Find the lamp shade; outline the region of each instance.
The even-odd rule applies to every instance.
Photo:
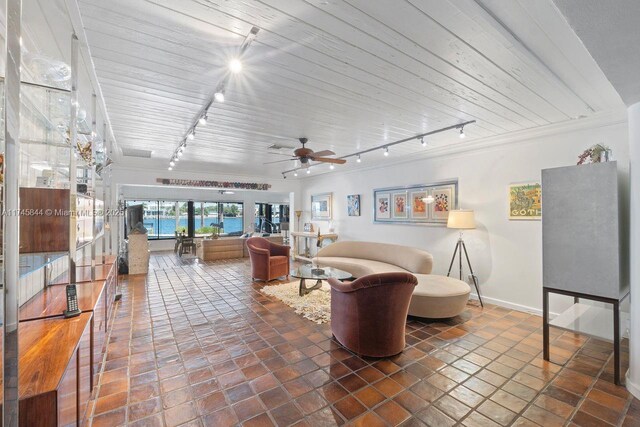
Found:
[[[447,228],[458,229],[474,229],[476,226],[474,212],[473,210],[453,210],[449,212],[448,219]]]

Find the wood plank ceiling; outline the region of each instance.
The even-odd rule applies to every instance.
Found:
[[[80,9],[117,142],[123,150],[148,150],[164,166],[203,104],[226,72],[226,64],[254,24],[261,30],[243,60],[243,73],[233,76],[226,91],[226,103],[212,105],[207,127],[200,127],[177,169],[187,170],[203,162],[215,171],[274,175],[294,165],[285,163],[262,167],[263,162],[283,158],[269,153],[269,144],[296,146],[298,137],[307,136],[314,150],[331,149],[340,155],[475,118],[477,124],[464,129],[471,140],[570,120],[621,107],[621,100],[551,1],[513,0],[400,0],[396,1],[338,0],[211,1],[207,0],[80,0]],[[408,155],[424,149],[417,143],[394,146],[393,155]],[[454,131],[432,138],[433,145],[461,143]],[[371,159],[380,160],[382,156],[372,152]]]

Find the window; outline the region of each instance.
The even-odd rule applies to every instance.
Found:
[[[167,239],[175,237],[176,232],[188,234],[189,224],[193,224],[194,236],[199,237],[209,235],[215,232],[222,234],[242,234],[244,226],[243,209],[243,202],[192,202],[148,200],[126,200],[126,206],[142,204],[144,209],[143,222],[148,231],[148,239]],[[189,215],[189,203],[193,204],[193,215]]]

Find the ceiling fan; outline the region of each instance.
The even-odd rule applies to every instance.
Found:
[[[299,160],[304,165],[309,164],[309,161],[329,163],[340,164],[346,163],[345,159],[330,158],[325,156],[335,156],[334,152],[330,150],[326,150],[315,152],[309,148],[306,148],[305,145],[308,141],[308,139],[303,137],[298,139],[302,145],[302,147],[295,150],[294,155],[287,159],[264,163],[265,164],[270,164],[295,160]]]

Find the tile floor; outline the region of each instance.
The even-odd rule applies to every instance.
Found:
[[[605,426],[609,425],[640,426],[640,402],[612,383],[612,344],[552,329],[552,364],[541,360],[541,317],[490,305],[482,309],[472,303],[460,317],[444,322],[407,322],[407,349],[399,356],[381,360],[363,359],[341,348],[332,338],[329,325],[317,325],[296,315],[289,307],[258,292],[262,284],[250,283],[248,260],[205,263],[178,259],[172,254],[153,255],[149,276],[130,277],[122,282],[123,297],[116,310],[105,367],[95,399],[89,406],[89,424],[96,426],[223,426],[230,425],[263,426],[403,425],[408,426]]]

